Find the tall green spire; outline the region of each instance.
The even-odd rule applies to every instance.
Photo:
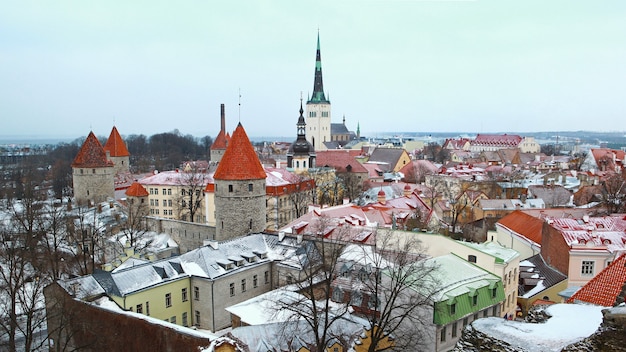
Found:
[[[319,31],[318,32],[317,40],[316,61],[315,69],[314,86],[313,93],[308,103],[329,103],[325,96],[323,89],[322,71],[321,60],[320,40]]]

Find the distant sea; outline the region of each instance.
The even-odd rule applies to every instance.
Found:
[[[0,135],[0,145],[9,145],[13,144],[22,145],[35,145],[50,144],[55,145],[62,142],[69,143],[79,137],[64,137],[57,137],[31,136],[20,136]]]

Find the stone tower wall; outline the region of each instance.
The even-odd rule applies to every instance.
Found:
[[[210,158],[211,162],[215,162],[217,163],[221,161],[223,154],[224,156],[225,149],[211,149],[210,154]]]
[[[73,168],[73,183],[74,197],[78,205],[88,205],[89,201],[95,203],[93,204],[105,201],[109,198],[114,198],[114,167],[102,167],[100,168]]]
[[[112,157],[108,158],[114,163],[114,174],[122,173],[126,173],[130,172],[129,157],[130,156],[125,156],[121,157]]]
[[[215,180],[215,202],[216,224],[216,240],[220,241],[245,235],[252,233],[262,232],[265,228],[266,222],[266,196],[265,179],[258,179],[256,180]],[[229,190],[232,185],[232,191]],[[250,184],[252,188],[250,191]]]

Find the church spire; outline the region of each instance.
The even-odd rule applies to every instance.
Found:
[[[325,96],[323,88],[322,72],[321,59],[320,40],[319,31],[318,32],[317,40],[316,61],[315,69],[314,86],[313,93],[309,102],[312,103],[317,103],[328,102]]]

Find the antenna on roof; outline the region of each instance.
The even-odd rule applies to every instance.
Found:
[[[241,97],[242,97],[241,93],[241,89],[239,87],[239,91],[238,100],[239,98],[238,105],[238,114],[239,124],[241,121]]]

